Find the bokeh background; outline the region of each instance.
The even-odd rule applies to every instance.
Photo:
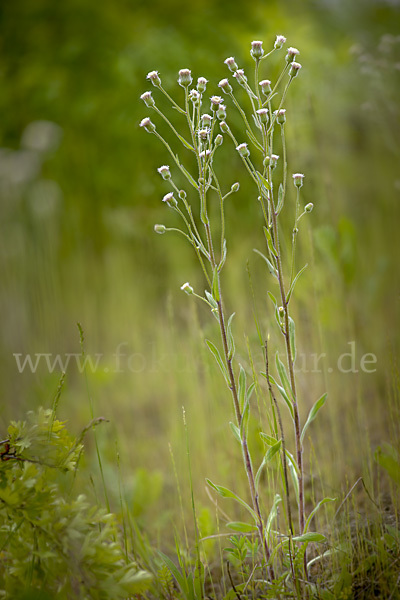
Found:
[[[228,74],[223,60],[233,54],[242,67],[251,67],[249,50],[252,39],[264,40],[264,48],[272,47],[276,34],[285,34],[290,45],[300,48],[303,68],[287,99],[289,171],[306,173],[303,199],[316,207],[302,227],[298,264],[310,263],[298,287],[295,308],[298,342],[305,361],[299,377],[304,414],[326,389],[330,397],[306,453],[329,494],[340,493],[363,472],[374,486],[373,451],[385,442],[399,440],[394,398],[398,395],[398,366],[400,219],[400,4],[397,0],[245,1],[119,0],[98,2],[94,0],[18,0],[0,3],[0,431],[5,431],[9,419],[22,419],[27,410],[52,404],[62,368],[58,363],[50,371],[43,358],[35,369],[19,369],[15,355],[49,354],[51,359],[82,352],[77,322],[84,328],[86,356],[100,359],[99,368],[80,373],[72,357],[58,411],[78,433],[94,414],[105,416],[110,422],[97,429],[110,496],[118,498],[118,454],[127,500],[137,519],[156,537],[177,519],[178,494],[171,451],[182,490],[183,505],[189,505],[188,474],[182,405],[186,411],[196,495],[206,512],[209,501],[204,491],[204,477],[241,489],[240,458],[228,428],[230,399],[203,341],[205,337],[218,340],[214,323],[207,311],[178,289],[188,279],[200,292],[204,284],[188,247],[177,237],[154,235],[153,223],[178,224],[160,201],[168,189],[155,170],[169,161],[163,147],[137,126],[148,111],[138,96],[149,87],[146,76],[150,70],[158,70],[168,91],[179,94],[177,70],[186,67],[210,80],[210,95],[217,92],[217,82]],[[228,212],[229,255],[224,283],[230,312],[235,311],[240,361],[249,370],[244,333],[248,335],[255,362],[262,368],[262,359],[253,324],[253,306],[248,271],[255,291],[255,308],[264,333],[278,343],[265,291],[273,285],[251,249],[262,248],[258,204],[235,155],[224,150],[222,165],[230,185],[233,170],[242,187],[230,202]],[[95,490],[102,495],[92,441],[89,435],[85,466],[93,477]],[[359,363],[367,352],[376,355],[375,372],[363,373]],[[355,364],[347,356],[338,368],[339,357],[355,350]],[[315,370],[311,355],[326,353]],[[264,75],[277,76],[277,62]]]

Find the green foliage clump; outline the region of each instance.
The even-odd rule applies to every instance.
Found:
[[[8,429],[8,438],[2,441],[0,471],[0,597],[17,599],[39,597],[75,598],[106,599],[127,598],[146,589],[150,581],[150,575],[128,559],[120,541],[116,516],[92,504],[81,494],[76,497],[70,497],[62,492],[60,477],[74,477],[83,448],[82,440],[87,427],[77,439],[73,438],[65,428],[65,423],[55,419],[53,411],[41,409],[36,413],[29,413],[26,421],[11,423]]]

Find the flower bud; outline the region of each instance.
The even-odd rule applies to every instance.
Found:
[[[219,120],[224,120],[226,117],[226,106],[222,104],[220,104],[216,112],[216,115]]]
[[[164,234],[166,231],[166,227],[164,225],[160,224],[155,224],[154,227],[154,231],[159,234]]]
[[[298,173],[292,175],[294,183],[294,184],[297,188],[301,188],[303,184],[304,174]]]
[[[275,154],[270,155],[272,156],[267,156],[264,160],[263,162],[264,166],[270,166],[272,170],[276,168],[278,159],[279,159],[279,156]]]
[[[164,180],[167,180],[171,179],[171,174],[169,166],[165,165],[163,165],[157,169],[158,173],[161,175]]]
[[[186,192],[183,190],[179,190],[178,195],[180,199],[185,200],[187,195],[186,196]]]
[[[240,186],[241,185],[237,182],[233,183],[235,184],[232,184],[231,188],[231,192],[235,193],[236,192],[239,190]]]
[[[286,38],[282,35],[277,35],[276,38],[274,45],[274,49],[278,49],[282,48],[283,44],[286,42]]]
[[[220,87],[224,92],[228,94],[232,92],[233,91],[232,87],[229,82],[227,78],[223,79],[219,82],[218,87]]]
[[[287,63],[290,63],[294,61],[296,56],[300,53],[298,49],[291,47],[289,47],[287,51],[287,55],[286,55],[285,59]]]
[[[141,120],[140,127],[144,127],[147,132],[151,133],[155,131],[156,129],[155,125],[152,122],[149,117],[147,117]]]
[[[239,84],[243,86],[244,86],[247,81],[247,77],[245,76],[244,71],[243,69],[238,69],[233,75],[236,79]]]
[[[229,132],[229,128],[226,122],[225,121],[221,121],[220,124],[220,128],[223,133],[227,133]]]
[[[285,312],[283,306],[279,306],[278,310],[279,316],[282,320],[284,317]]]
[[[204,150],[199,153],[199,157],[202,159],[206,159],[207,158],[211,155],[211,151],[208,149],[206,150]]]
[[[208,80],[203,77],[199,77],[197,81],[197,91],[201,94],[205,92],[207,83],[208,83]]]
[[[263,108],[256,111],[262,124],[267,124],[269,119],[269,113],[268,109],[264,108]]]
[[[218,134],[215,139],[215,147],[221,146],[223,142],[223,136],[220,134]]]
[[[290,66],[289,72],[289,76],[292,78],[296,77],[299,71],[302,67],[302,66],[300,63],[293,61]]]
[[[222,98],[219,96],[212,96],[210,100],[211,100],[211,110],[214,112],[218,110],[219,106],[222,102]]]
[[[178,84],[185,88],[190,86],[192,82],[191,70],[187,69],[182,69],[179,71]]]
[[[177,206],[177,202],[173,194],[173,192],[171,192],[163,196],[163,198],[162,201],[166,203],[169,207],[173,207]]]
[[[313,203],[308,203],[305,207],[305,212],[309,213],[312,212],[314,206]]]
[[[234,58],[233,57],[229,57],[223,62],[227,65],[231,72],[233,72],[237,71],[238,67],[238,66],[236,63]]]
[[[201,116],[201,120],[203,127],[210,127],[212,122],[212,116],[211,116],[208,114],[204,114],[202,115]]]
[[[147,107],[151,107],[155,106],[155,102],[150,91],[146,91],[139,97],[143,100]]]
[[[281,125],[283,125],[286,121],[286,109],[280,109],[276,111],[275,110],[276,117],[276,121]]]
[[[247,143],[240,143],[236,148],[236,149],[242,157],[248,157],[250,154]]]
[[[196,89],[192,89],[189,93],[189,97],[192,101],[194,105],[194,106],[198,106],[200,102],[200,94]]]
[[[204,142],[207,141],[207,140],[209,136],[209,130],[207,129],[202,129],[198,131],[198,136],[200,140]]]
[[[183,284],[180,289],[185,292],[185,293],[189,295],[193,294],[194,290],[193,289],[190,285],[189,282],[187,282]]]
[[[261,41],[253,41],[251,44],[251,49],[250,53],[254,60],[259,60],[264,55],[264,51],[262,47],[263,42]]]
[[[261,86],[262,92],[264,95],[268,96],[269,94],[272,90],[271,85],[271,81],[269,80],[263,80],[258,84]]]
[[[158,71],[153,71],[149,72],[146,78],[150,80],[154,86],[158,87],[161,86],[161,80],[159,76]]]

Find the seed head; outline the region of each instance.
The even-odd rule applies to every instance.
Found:
[[[154,231],[159,234],[164,234],[166,231],[166,227],[164,225],[160,224],[155,224],[154,227]]]
[[[211,110],[214,112],[218,110],[219,106],[222,102],[222,98],[219,96],[212,96],[210,100],[211,100]]]
[[[282,35],[277,35],[276,38],[274,45],[275,50],[276,49],[280,49],[286,41],[286,38]]]
[[[163,165],[157,169],[158,173],[161,175],[164,180],[167,180],[171,179],[171,174],[169,166],[165,165]]]
[[[197,81],[197,91],[201,94],[205,92],[207,83],[208,83],[208,80],[203,77],[199,77]]]
[[[226,117],[226,106],[222,104],[220,104],[216,112],[217,118],[220,120],[224,120]]]
[[[271,81],[269,80],[262,80],[259,84],[261,87],[263,94],[265,94],[267,97],[269,94],[272,90],[271,85]]]
[[[287,63],[290,63],[294,61],[296,56],[300,53],[298,49],[291,47],[289,47],[287,51],[287,54],[285,58]]]
[[[256,111],[259,116],[260,120],[261,123],[266,124],[268,123],[269,117],[269,113],[268,109],[264,108],[263,108]]]
[[[163,196],[163,198],[162,201],[166,203],[169,207],[173,207],[177,206],[177,202],[173,194],[173,192],[171,192]]]
[[[228,79],[225,78],[220,81],[218,85],[224,92],[228,94],[232,92],[232,87],[229,82]]]
[[[236,63],[234,58],[233,57],[229,57],[223,62],[227,65],[231,72],[233,72],[237,71],[238,67],[238,66]]]
[[[305,175],[300,173],[296,173],[292,175],[294,183],[294,184],[297,188],[301,188],[303,184],[303,180],[305,176]]]
[[[192,287],[190,286],[189,282],[187,282],[183,284],[180,289],[186,293],[186,294],[190,295],[194,293],[194,291]]]
[[[150,91],[146,91],[139,97],[143,100],[147,107],[151,107],[155,106],[155,102],[152,96],[152,92]]]
[[[289,76],[292,78],[296,77],[299,71],[302,67],[302,66],[300,63],[293,61],[290,66],[289,72]]]
[[[144,127],[147,132],[152,133],[156,130],[156,128],[154,124],[152,122],[148,116],[141,120],[140,127]]]
[[[148,79],[152,82],[153,85],[157,87],[161,86],[161,80],[159,76],[158,71],[152,71],[148,73],[147,78]]]
[[[203,127],[207,127],[211,126],[212,121],[212,117],[208,114],[204,114],[201,116],[201,120]]]
[[[264,55],[264,51],[262,47],[263,42],[261,41],[253,41],[251,44],[251,49],[250,53],[253,58],[257,61],[258,60]]]
[[[276,116],[276,120],[280,125],[284,125],[284,124],[286,121],[286,109],[280,109],[276,111],[275,112]]]
[[[244,71],[243,69],[238,69],[233,75],[236,79],[239,84],[243,86],[244,86],[247,81],[247,77],[245,76]]]
[[[179,71],[178,84],[185,88],[190,86],[192,82],[191,70],[187,69],[182,69]]]
[[[247,143],[240,143],[236,148],[236,149],[240,155],[240,156],[244,157],[244,158],[249,156],[250,154]]]

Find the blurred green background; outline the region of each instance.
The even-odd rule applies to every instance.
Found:
[[[150,70],[158,70],[168,91],[179,94],[177,72],[183,66],[210,80],[209,94],[218,93],[217,82],[228,74],[223,60],[232,54],[241,66],[251,67],[249,50],[252,39],[264,40],[264,48],[272,47],[276,34],[285,34],[290,45],[300,48],[303,68],[287,102],[289,171],[306,173],[303,199],[316,207],[303,225],[298,261],[310,266],[297,290],[296,313],[299,346],[305,357],[326,352],[314,373],[310,361],[299,375],[304,414],[326,388],[330,403],[315,430],[310,455],[317,456],[329,494],[366,468],[374,475],[370,452],[385,439],[397,439],[397,414],[390,399],[396,394],[399,315],[400,197],[400,3],[396,1],[266,1],[240,2],[135,0],[95,1],[16,0],[0,3],[0,343],[1,429],[36,406],[52,403],[62,368],[50,372],[42,360],[34,373],[27,368],[20,374],[15,355],[81,353],[77,321],[83,325],[87,356],[100,355],[100,367],[84,377],[71,359],[59,411],[77,433],[90,419],[90,397],[96,413],[111,421],[98,430],[110,490],[118,494],[116,455],[120,454],[127,496],[136,516],[156,532],[176,517],[177,492],[169,450],[170,443],[183,489],[188,485],[181,406],[187,411],[196,492],[205,504],[204,476],[239,487],[240,455],[232,445],[228,423],[230,400],[202,338],[219,339],[208,312],[178,290],[187,279],[201,291],[203,283],[190,251],[179,238],[154,235],[153,223],[177,224],[160,201],[168,189],[155,170],[169,160],[162,146],[137,126],[149,112],[138,97],[149,87],[146,76]],[[265,334],[274,334],[273,316],[265,295],[272,283],[251,249],[263,247],[255,194],[239,171],[240,191],[230,202],[228,212],[230,240],[225,286],[230,312],[236,311],[240,361],[249,368],[243,333],[249,335],[256,361],[263,365],[253,323],[247,261],[256,294],[256,309]],[[355,348],[357,372],[339,372],[338,356]],[[362,373],[359,360],[368,352],[377,356],[375,373]],[[224,154],[228,186],[235,152]],[[87,467],[98,477],[88,438]],[[342,361],[346,369],[351,367],[349,356]]]

